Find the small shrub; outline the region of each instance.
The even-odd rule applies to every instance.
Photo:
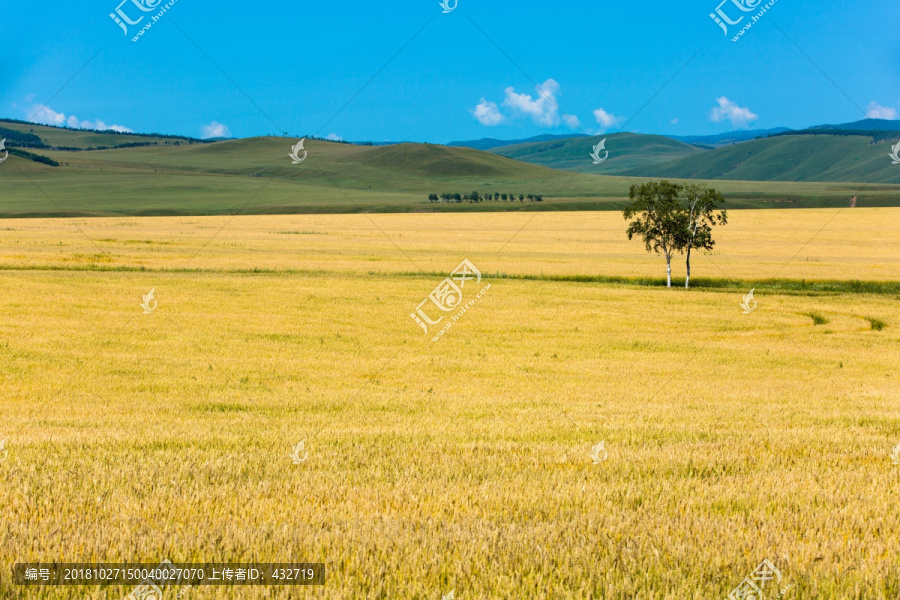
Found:
[[[870,323],[872,330],[879,331],[883,330],[887,325],[886,323],[878,319],[868,317],[866,318]]]
[[[805,314],[813,319],[814,325],[822,325],[826,324],[830,321],[824,317],[824,316],[817,312],[810,312]]]

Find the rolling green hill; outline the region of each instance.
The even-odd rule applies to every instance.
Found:
[[[7,145],[11,147],[19,145],[25,147],[35,147],[27,143],[17,144],[16,135],[9,135],[10,131],[33,136],[40,138],[41,143],[40,147],[58,147],[84,149],[105,147],[109,148],[131,144],[152,144],[156,145],[206,143],[201,140],[180,136],[166,136],[149,134],[121,133],[110,131],[95,131],[40,125],[18,121],[0,119],[0,138],[8,137]]]
[[[630,185],[646,181],[646,177],[603,176],[552,169],[469,148],[422,144],[400,144],[389,146],[367,146],[306,139],[307,160],[294,166],[288,156],[295,139],[265,137],[190,144],[158,145],[87,151],[71,151],[29,148],[27,152],[59,163],[56,167],[13,153],[0,167],[0,217],[53,216],[241,214],[452,211],[607,210],[624,207]],[[851,195],[859,196],[861,206],[900,205],[900,185],[878,185],[723,181],[715,185],[727,195],[729,208],[782,206],[787,207],[846,206]],[[544,202],[430,203],[428,194],[475,192],[488,193],[541,194]],[[54,129],[55,144],[72,148],[83,132]],[[611,156],[623,146],[607,141]]]
[[[858,135],[781,135],[768,138],[755,140],[660,164],[639,167],[627,170],[625,174],[633,176],[724,180],[743,180],[766,181],[887,183],[900,184],[900,166],[894,165],[888,155],[891,149],[890,142],[872,143],[872,138]]]
[[[570,207],[589,195],[594,203],[627,193],[627,181],[609,182],[585,175],[573,181],[570,174],[471,149],[415,144],[388,146],[361,146],[314,140],[306,140],[307,160],[294,166],[288,155],[295,140],[269,137],[176,146],[150,146],[81,152],[28,149],[32,153],[58,161],[58,168],[13,155],[0,166],[0,217],[131,214],[138,215],[183,214],[219,214],[241,210],[246,213],[282,213],[438,210],[522,210],[526,206],[518,203],[430,204],[428,194],[448,192],[497,191],[527,194],[564,194],[552,208]]]
[[[578,137],[506,146],[492,149],[491,152],[522,161],[557,169],[573,170],[584,173],[609,174],[618,174],[633,168],[666,162],[703,153],[704,149],[662,136],[627,133],[617,133],[606,136]],[[594,146],[606,138],[605,147],[609,152],[608,160],[599,165],[594,165],[590,155]]]
[[[377,168],[396,173],[432,178],[457,177],[492,177],[506,179],[510,178],[555,177],[557,173],[492,154],[462,147],[453,148],[444,146],[425,144],[410,144],[406,143],[367,149],[355,155],[356,160],[350,161],[361,167]]]
[[[743,142],[762,137],[767,137],[771,135],[787,133],[792,130],[783,127],[768,129],[744,130],[731,131],[719,134],[708,135],[680,136],[666,136],[686,143],[699,145],[703,147],[713,148],[725,146]]]

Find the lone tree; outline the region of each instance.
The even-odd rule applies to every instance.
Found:
[[[716,242],[712,238],[712,227],[727,224],[727,211],[723,210],[716,212],[717,206],[726,200],[721,193],[712,188],[703,189],[702,185],[690,184],[683,187],[683,193],[687,203],[688,221],[686,234],[683,245],[686,253],[686,275],[685,288],[690,288],[691,266],[691,249],[712,250]]]
[[[710,250],[716,245],[712,237],[712,227],[727,224],[727,212],[723,210],[716,212],[719,205],[725,201],[724,195],[714,189],[695,184],[687,185],[674,184],[666,180],[631,186],[630,195],[632,202],[624,211],[625,220],[633,220],[626,231],[630,240],[635,234],[643,236],[647,250],[663,254],[667,262],[667,285],[671,288],[671,258],[677,252],[685,252],[687,272],[685,287],[689,289],[691,272],[690,262],[692,249]]]
[[[687,227],[687,217],[679,202],[679,196],[683,187],[664,180],[657,182],[649,182],[644,184],[631,186],[629,197],[633,202],[623,210],[624,218],[631,221],[626,232],[630,241],[636,235],[642,236],[648,252],[653,251],[664,255],[667,263],[667,287],[672,287],[671,268],[671,260],[674,253],[680,250],[685,242]]]

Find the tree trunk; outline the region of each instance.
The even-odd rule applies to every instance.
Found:
[[[667,287],[670,288],[672,287],[671,266],[671,255],[667,253],[666,255],[667,263]]]
[[[686,261],[686,277],[685,288],[689,288],[691,272],[690,261],[691,252],[691,248],[688,247],[686,255],[687,256]]]

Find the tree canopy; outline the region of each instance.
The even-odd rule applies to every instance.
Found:
[[[663,180],[631,186],[629,196],[631,203],[623,211],[624,218],[630,222],[626,232],[629,239],[639,235],[643,240],[648,251],[664,255],[667,265],[667,286],[672,287],[671,266],[672,257],[679,252],[685,252],[687,256],[687,269],[686,288],[690,282],[690,255],[693,248],[711,250],[715,244],[712,235],[712,226],[727,224],[727,215],[724,210],[716,214],[717,205],[724,203],[724,196],[714,189],[694,184],[682,185]]]

